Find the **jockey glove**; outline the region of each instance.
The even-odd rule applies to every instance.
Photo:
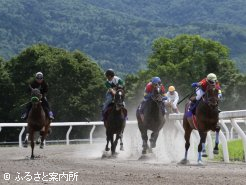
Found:
[[[198,87],[199,85],[199,83],[195,82],[197,83],[192,83],[191,86],[194,87]]]

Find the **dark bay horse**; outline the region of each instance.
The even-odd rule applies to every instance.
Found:
[[[143,141],[142,150],[142,154],[146,154],[148,149],[149,152],[152,152],[152,148],[156,148],[156,141],[158,137],[159,133],[159,132],[162,128],[165,122],[164,114],[165,116],[165,114],[163,110],[164,109],[162,101],[162,97],[160,87],[157,86],[154,90],[154,91],[150,99],[146,101],[145,107],[143,111],[144,119],[141,118],[140,113],[139,107],[142,105],[140,104],[137,110],[136,115],[138,123],[138,127],[141,133],[142,141]],[[150,148],[148,144],[148,139],[147,130],[151,130],[152,132],[150,140]]]
[[[183,119],[183,127],[185,131],[185,157],[181,162],[182,164],[186,164],[190,161],[187,160],[188,151],[190,144],[190,136],[193,129],[194,129],[198,130],[200,137],[200,142],[198,146],[198,164],[202,164],[202,157],[206,156],[205,151],[205,143],[207,135],[207,132],[211,130],[216,132],[216,137],[214,150],[214,154],[218,154],[219,135],[220,127],[218,124],[219,116],[218,105],[219,101],[218,96],[218,89],[214,86],[216,85],[208,85],[204,95],[196,107],[195,116],[190,114],[192,113],[188,111],[188,110],[190,103],[190,102],[187,103],[185,109],[185,113]]]
[[[110,104],[108,109],[106,113],[104,124],[106,129],[106,137],[107,143],[105,149],[105,151],[109,151],[110,149],[108,146],[110,141],[111,147],[111,151],[112,155],[115,155],[116,153],[116,147],[118,143],[119,138],[120,140],[120,150],[124,150],[123,148],[123,144],[122,140],[123,136],[123,132],[126,124],[127,111],[125,107],[124,106],[124,96],[125,98],[124,90],[120,88],[119,87],[116,91],[116,93],[113,100],[113,103]],[[114,135],[116,135],[115,141],[114,139]]]
[[[32,89],[31,100],[32,106],[30,111],[28,115],[27,122],[28,123],[27,130],[26,139],[24,142],[28,143],[28,138],[31,142],[31,148],[32,150],[31,155],[31,159],[34,159],[34,134],[36,131],[40,131],[41,139],[40,148],[43,148],[44,146],[44,141],[46,138],[50,125],[50,120],[46,114],[41,104],[41,102],[42,94],[41,94],[39,89]]]

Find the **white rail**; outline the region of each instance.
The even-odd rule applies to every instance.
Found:
[[[50,124],[52,125],[50,126],[69,126],[69,128],[66,134],[66,144],[69,145],[70,141],[69,137],[72,130],[73,126],[92,126],[90,133],[90,142],[92,145],[93,141],[93,134],[96,127],[96,126],[103,125],[103,122],[55,122]],[[0,123],[0,133],[3,127],[22,127],[22,129],[20,133],[19,134],[19,147],[22,147],[22,136],[25,130],[25,128],[27,125],[27,123]],[[136,121],[127,121],[126,124],[135,124],[138,122]]]
[[[230,133],[228,128],[227,125],[229,122],[231,125],[231,132],[236,131],[241,138],[243,142],[245,158],[246,160],[246,136],[243,130],[239,127],[238,122],[245,122],[246,124],[246,110],[239,110],[235,111],[225,111],[220,113],[219,118],[219,122],[224,130],[226,134],[226,137],[222,131],[220,131],[220,141],[222,145],[224,161],[229,163],[229,156],[228,151],[227,142],[230,138]],[[93,143],[93,134],[96,127],[96,126],[103,125],[103,122],[98,121],[100,122],[57,122],[51,123],[51,126],[69,126],[69,128],[66,134],[66,143],[68,146],[70,142],[69,137],[72,130],[73,126],[92,126],[90,133],[90,143]],[[19,146],[22,147],[22,136],[27,125],[27,123],[0,123],[0,133],[3,127],[22,127],[22,129],[20,133],[19,134]],[[180,114],[170,114],[169,117],[170,120],[174,120],[174,122],[176,129],[180,131],[184,134],[184,131],[182,125],[183,113],[178,113]],[[207,139],[208,144],[209,158],[213,158],[213,154],[212,152],[213,148],[211,143],[212,141],[210,133],[208,135],[208,141]],[[126,124],[137,124],[136,120],[132,121],[127,121]],[[195,138],[199,139],[199,136],[197,132],[192,132],[195,136]]]

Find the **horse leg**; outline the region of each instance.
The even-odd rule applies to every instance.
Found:
[[[215,145],[213,152],[215,154],[219,154],[219,150],[218,146],[219,142],[219,137],[220,127],[221,126],[217,125],[215,130],[216,132]]]
[[[142,147],[143,149],[142,150],[142,154],[146,154],[147,152],[148,147],[149,149],[148,145],[147,141],[148,141],[147,129],[144,127],[143,123],[139,123],[138,126],[139,126],[139,130],[140,130],[143,143]]]
[[[182,164],[186,164],[189,163],[188,158],[187,160],[188,155],[188,151],[190,146],[190,137],[192,130],[192,128],[191,128],[187,119],[186,119],[184,120],[183,121],[183,127],[185,131],[184,137],[185,139],[185,155],[184,159],[182,159],[180,163]]]
[[[202,157],[207,157],[208,156],[206,152],[206,147],[205,143],[206,142],[202,143]]]
[[[41,140],[40,147],[42,150],[44,147],[44,143],[45,135],[45,131],[41,130],[40,133]]]
[[[114,156],[116,154],[115,150],[116,152],[116,146],[117,148],[118,141],[121,137],[120,134],[116,134],[116,138],[114,142],[113,141],[114,151],[113,149],[114,153],[113,152]]]
[[[41,141],[40,146],[41,149],[45,148],[44,147],[44,139],[45,141],[49,128],[49,124],[51,123],[48,123],[48,124],[44,126],[40,132]]]
[[[123,142],[123,133],[121,133],[120,136],[120,150],[123,151],[124,151]]]
[[[110,134],[109,141],[110,139],[111,147],[111,152],[113,156],[115,153],[115,148],[113,139],[114,135],[115,134]]]
[[[204,146],[205,148],[205,143],[207,135],[207,132],[203,132],[201,131],[199,132],[200,138],[200,142],[198,146],[198,164],[202,164],[202,152]]]
[[[109,151],[111,149],[108,147],[110,139],[110,135],[109,131],[106,130],[106,139],[107,143],[106,144],[105,151]]]
[[[28,143],[29,133],[26,133],[26,135],[25,139],[23,143],[23,147],[27,148],[28,147]]]
[[[34,159],[34,132],[33,129],[30,133],[29,138],[31,142],[31,159]]]
[[[155,148],[156,146],[156,141],[157,139],[159,134],[159,130],[157,131],[152,132],[150,140],[150,146],[151,148]]]

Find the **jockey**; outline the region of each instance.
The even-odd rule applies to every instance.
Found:
[[[221,99],[222,97],[221,88],[217,79],[217,76],[213,73],[209,73],[206,78],[203,79],[199,82],[192,83],[191,87],[199,87],[197,91],[196,92],[196,97],[191,99],[192,104],[190,106],[190,111],[192,111],[194,113],[196,107],[198,103],[201,98],[205,93],[206,89],[209,84],[214,85],[215,85],[215,89],[216,87],[219,91],[218,98]]]
[[[177,107],[177,104],[179,100],[179,96],[177,91],[176,91],[174,86],[169,86],[168,91],[166,95],[168,99],[167,98],[167,102],[172,102],[171,105],[171,106],[175,113],[179,113],[179,111]]]
[[[161,79],[158,77],[153,77],[151,81],[152,82],[150,82],[146,85],[144,95],[144,99],[140,105],[139,110],[140,111],[140,115],[143,121],[143,114],[146,102],[150,99],[153,93],[154,87],[159,86],[160,86],[162,97],[163,95],[162,102],[162,111],[164,115],[165,111],[165,104],[164,104],[167,99],[165,92],[165,89],[162,83],[161,84]]]
[[[103,114],[103,116],[106,111],[108,106],[112,101],[117,89],[115,88],[124,88],[124,83],[122,79],[115,75],[114,71],[112,69],[108,69],[105,73],[105,75],[107,79],[107,81],[105,83],[106,88],[108,89],[106,93],[106,96],[104,104],[103,103],[102,114]]]
[[[50,111],[50,107],[46,97],[48,90],[48,86],[44,79],[43,73],[41,72],[37,72],[35,75],[35,79],[29,84],[28,88],[28,92],[31,92],[31,88],[34,89],[36,88],[39,89],[42,95],[41,101],[43,102],[41,104],[46,114],[47,115],[48,115],[50,120],[54,119],[54,117],[52,111]],[[28,115],[29,112],[32,106],[31,102],[29,102],[26,106],[26,111],[22,114],[21,118],[23,119],[27,119]]]

